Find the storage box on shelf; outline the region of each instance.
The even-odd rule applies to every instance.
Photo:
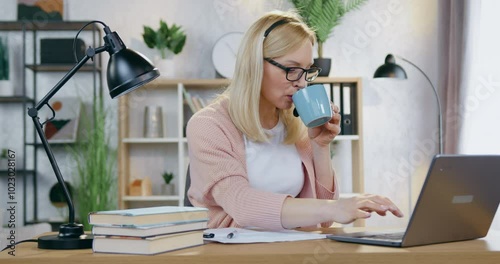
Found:
[[[229,83],[228,79],[181,80],[159,79],[144,87],[120,98],[119,105],[119,143],[118,147],[119,165],[119,207],[122,209],[134,207],[134,203],[150,203],[154,202],[171,203],[183,206],[186,169],[188,162],[187,142],[185,136],[185,126],[192,113],[184,97],[184,90],[194,97],[200,98],[207,102],[223,90]],[[320,77],[313,83],[323,83],[327,89],[331,89],[338,84],[344,84],[351,87],[352,95],[351,103],[352,123],[355,127],[353,135],[338,135],[335,140],[350,143],[351,163],[349,172],[352,172],[352,190],[343,196],[350,196],[354,193],[362,193],[364,189],[363,168],[362,103],[361,78],[332,78]],[[145,106],[157,105],[162,107],[163,117],[163,137],[157,138],[143,138],[144,114]],[[147,176],[151,179],[153,188],[153,196],[129,196],[128,185],[136,178],[142,178]],[[166,196],[160,195],[159,185],[162,181],[161,174],[165,171],[170,171],[174,173],[174,182],[176,186],[176,195]],[[350,175],[338,175],[342,178]],[[343,155],[341,152],[335,155]],[[336,167],[343,164],[335,164]]]

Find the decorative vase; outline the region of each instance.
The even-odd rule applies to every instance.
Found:
[[[163,137],[163,122],[162,107],[160,106],[147,106],[145,107],[144,116],[144,121],[143,136],[146,138],[159,138]]]
[[[331,63],[331,58],[315,58],[314,61],[314,65],[315,65],[323,70],[319,73],[319,76],[327,77],[330,73]]]
[[[154,62],[156,69],[157,67],[160,73],[160,77],[158,78],[174,78],[175,76],[175,71],[173,58],[168,58],[166,59],[156,59]]]
[[[169,184],[162,184],[161,187],[161,194],[164,195],[168,196],[171,195],[175,195],[175,185],[171,183]]]

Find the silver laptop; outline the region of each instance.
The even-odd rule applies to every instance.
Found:
[[[500,203],[500,155],[436,155],[432,161],[426,178],[407,228],[398,233],[387,233],[383,232],[371,233],[367,232],[336,235],[327,235],[328,238],[338,241],[398,247],[405,247],[466,240],[480,238],[486,236]]]

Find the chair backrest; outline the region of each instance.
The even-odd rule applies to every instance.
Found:
[[[190,176],[190,167],[188,164],[186,175],[185,189],[184,196],[184,206],[193,206],[189,200],[187,193],[189,189],[191,183]]]

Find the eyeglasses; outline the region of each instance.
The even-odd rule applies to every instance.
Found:
[[[286,73],[286,79],[289,81],[298,81],[304,74],[305,72],[305,79],[308,83],[312,81],[318,76],[322,69],[318,67],[314,66],[308,69],[306,69],[299,67],[287,67],[279,63],[272,59],[268,58],[263,58],[267,61],[273,65],[285,71]]]

